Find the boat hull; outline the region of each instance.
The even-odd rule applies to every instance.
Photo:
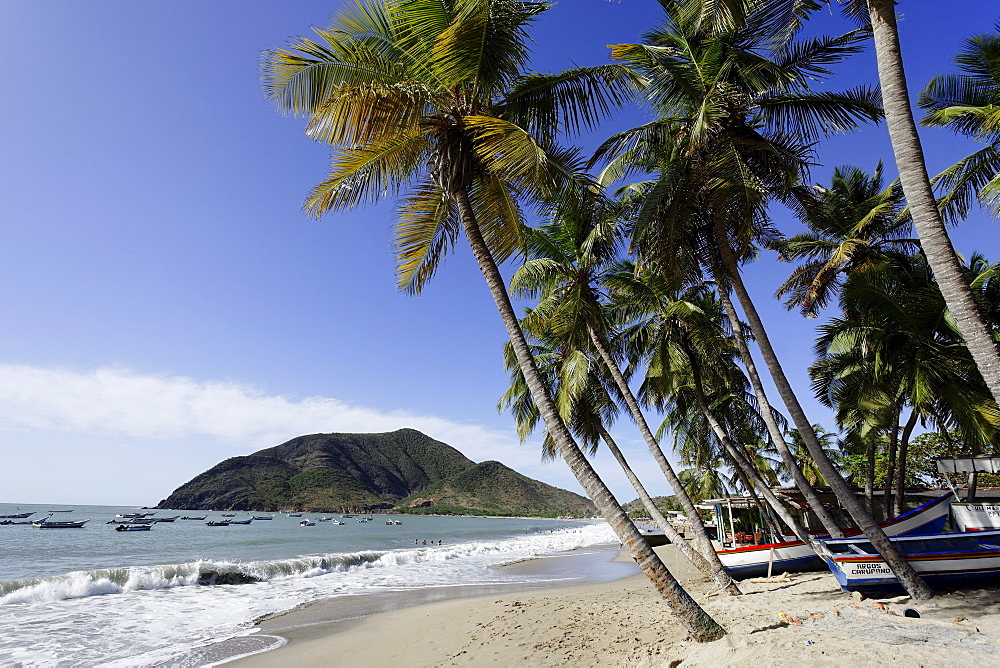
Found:
[[[1000,504],[961,502],[963,503],[953,503],[951,507],[952,516],[956,527],[959,531],[971,531],[1000,530]]]
[[[892,542],[915,571],[931,588],[955,587],[991,584],[1000,582],[1000,530],[971,533],[966,532],[941,534],[892,537]],[[877,555],[867,542],[859,538],[821,541],[824,560],[843,590],[866,592],[903,590],[902,585],[881,557]],[[852,545],[854,550],[870,554],[848,553]]]
[[[728,573],[737,579],[767,576],[769,571],[773,573],[813,571],[822,570],[826,565],[824,560],[808,545],[798,540],[717,551],[719,556]],[[956,498],[950,492],[898,517],[879,524],[888,536],[940,533],[948,516],[949,505]],[[859,535],[860,530],[844,530],[847,535]],[[828,538],[828,534],[817,534],[817,540]]]

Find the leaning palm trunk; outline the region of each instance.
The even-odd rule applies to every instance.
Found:
[[[724,231],[717,227],[716,234],[723,267],[727,278],[736,293],[776,388],[795,426],[799,431],[809,453],[841,504],[846,509],[912,598],[920,600],[932,598],[934,593],[901,555],[880,527],[865,509],[822,448],[786,376],[776,355],[754,305],[742,281],[736,259]]]
[[[603,426],[599,427],[601,436],[635,490],[645,509],[658,528],[662,530],[671,543],[676,546],[687,559],[704,573],[715,576],[712,567],[706,559],[696,550],[692,548],[657,507],[645,488],[634,472],[617,445],[610,433]],[[715,581],[722,587],[729,588],[736,588],[731,578],[723,570],[724,579]],[[742,593],[737,588],[735,594]]]
[[[883,497],[883,520],[889,520],[892,507],[892,488],[895,477],[897,450],[899,439],[899,429],[898,425],[899,421],[900,409],[893,406],[892,423],[889,435],[889,444],[887,456],[887,469],[884,482]]]
[[[591,342],[599,354],[603,363],[610,373],[623,397],[654,459],[667,479],[691,525],[701,553],[712,566],[714,579],[732,595],[740,595],[739,590],[728,575],[712,544],[702,521],[689,495],[674,471],[647,423],[636,398],[617,364],[592,328],[588,327]]]
[[[725,285],[720,283],[718,287],[719,296],[731,325],[738,348],[757,400],[761,416],[764,421],[771,439],[779,453],[783,463],[792,477],[793,481],[826,531],[834,538],[844,538],[843,533],[832,516],[823,505],[810,482],[806,478],[787,445],[783,435],[774,418],[771,407],[747,344],[739,319]]]
[[[724,427],[709,406],[704,390],[700,365],[688,346],[683,347],[692,371],[693,387],[700,409],[708,422],[713,432],[721,443],[735,466],[747,475],[776,514],[793,532],[799,540],[809,545],[815,551],[817,547],[810,533],[781,503],[760,475],[759,471],[740,449],[735,446]]]
[[[866,449],[865,487],[864,490],[865,500],[869,514],[874,514],[874,491],[875,473],[876,445],[872,434],[867,438]]]
[[[960,263],[948,235],[935,200],[926,169],[923,151],[910,105],[897,28],[894,0],[866,0],[872,28],[885,117],[901,183],[923,251],[933,272],[947,306],[967,344],[969,350],[994,399],[1000,403],[1000,351],[975,302],[970,288],[963,276]]]
[[[673,612],[697,642],[714,641],[726,634],[725,630],[698,605],[676,580],[639,532],[585,457],[564,424],[550,396],[522,331],[497,265],[482,236],[466,189],[459,187],[450,193],[456,203],[464,233],[487,283],[508,333],[516,359],[548,432],[573,474],[639,566],[670,606]]]
[[[894,516],[898,516],[902,514],[904,509],[906,500],[905,495],[905,484],[907,472],[907,457],[909,441],[910,437],[919,417],[918,412],[914,409],[905,425],[900,438],[897,460],[896,483],[895,482],[896,491],[894,507]]]

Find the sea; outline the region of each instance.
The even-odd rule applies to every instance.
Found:
[[[31,511],[29,520],[48,517],[55,521],[90,520],[81,528],[41,529],[25,524],[0,525],[0,666],[194,666],[219,664],[232,654],[262,651],[281,643],[281,638],[255,639],[257,621],[322,599],[355,610],[363,597],[420,601],[414,593],[434,591],[437,599],[470,591],[503,591],[611,580],[638,572],[634,564],[612,563],[619,543],[608,524],[595,521],[394,515],[355,516],[269,513],[247,525],[209,526],[207,521],[223,521],[222,512],[156,510],[153,517],[181,516],[173,522],[158,522],[148,531],[116,531],[115,516],[140,511],[133,507],[0,504],[0,516]],[[255,515],[241,511],[231,519],[242,520]],[[315,526],[299,525],[306,518],[315,521]],[[326,516],[344,523],[317,521]],[[185,516],[206,517],[202,520],[179,519]],[[534,563],[532,568],[510,566]]]

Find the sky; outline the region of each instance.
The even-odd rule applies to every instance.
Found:
[[[129,0],[4,0],[0,5],[0,342],[0,503],[152,505],[215,463],[316,432],[384,432],[410,426],[459,449],[474,461],[496,459],[531,477],[577,492],[580,488],[562,461],[541,463],[539,437],[520,444],[512,418],[495,408],[508,383],[501,356],[505,333],[475,262],[461,245],[419,298],[397,292],[394,277],[392,201],[314,220],[300,210],[308,190],[326,174],[328,152],[303,136],[303,120],[279,115],[260,90],[259,55],[329,22],[342,0],[239,0],[136,2]],[[563,0],[537,21],[532,69],[543,72],[608,62],[608,44],[635,42],[660,18],[655,0]],[[994,29],[1000,6],[989,0],[968,0],[951,6],[911,1],[900,3],[903,53],[913,96],[933,75],[953,70],[951,60],[966,36]],[[772,296],[791,268],[766,251],[745,275],[787,371],[812,421],[833,429],[831,413],[812,398],[807,374],[816,322],[788,312]],[[822,184],[834,166],[853,163],[871,170],[879,160],[896,176],[885,125],[822,141],[812,179]],[[957,250],[1000,260],[996,223],[978,211],[952,231]],[[633,425],[621,421],[613,433],[652,494],[669,494]],[[974,144],[940,129],[922,129],[931,174],[976,149]],[[839,67],[830,90],[876,81],[872,50]],[[636,497],[609,455],[599,452],[594,465],[622,503]],[[645,121],[640,109],[625,109],[578,144],[591,150],[598,138]],[[817,16],[814,30],[835,34],[849,28],[834,12]],[[775,223],[789,234],[801,230],[799,223],[776,211]]]

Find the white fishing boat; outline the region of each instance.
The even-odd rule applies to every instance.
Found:
[[[727,572],[737,579],[766,576],[770,573],[794,572],[822,570],[825,562],[809,545],[797,540],[716,550]],[[904,514],[879,524],[888,536],[898,536],[918,533],[923,534],[940,533],[948,516],[949,506],[955,499],[955,495],[950,492]],[[847,529],[843,532],[849,536],[861,534],[859,529]],[[829,534],[817,534],[816,539],[827,539]]]
[[[990,503],[964,502],[956,502],[951,505],[952,518],[956,529],[963,532],[973,531],[1000,530],[1000,504]]]
[[[932,588],[964,586],[979,586],[1000,581],[1000,530],[976,532],[946,533],[889,537],[892,543],[915,571]],[[835,576],[842,589],[849,591],[883,591],[903,589],[896,576],[865,537],[820,540],[820,550],[826,563]]]
[[[315,522],[313,522],[308,519],[304,519],[298,524],[301,526],[315,526]]]

